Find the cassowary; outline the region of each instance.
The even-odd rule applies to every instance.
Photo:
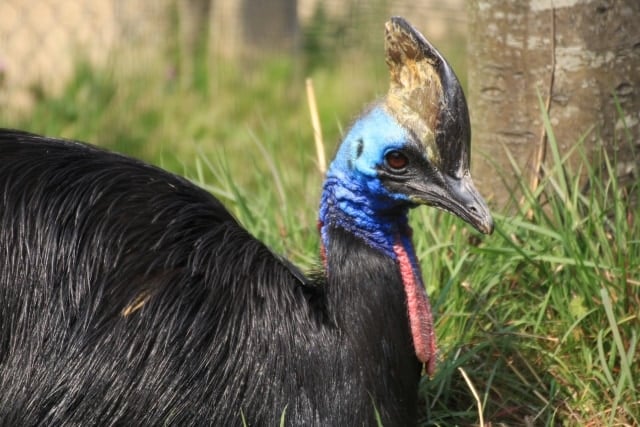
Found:
[[[418,205],[431,205],[453,213],[486,234],[493,230],[491,215],[469,176],[470,127],[465,99],[455,75],[440,54],[402,18],[394,18],[386,24],[386,58],[392,79],[389,93],[355,121],[345,137],[325,178],[319,214],[322,262],[318,272],[306,276],[249,234],[214,197],[186,180],[139,161],[80,143],[8,130],[0,131],[0,425],[37,425],[235,425],[268,426],[284,420],[287,425],[352,426],[375,425],[378,415],[385,426],[417,423],[417,388],[423,363],[432,374],[437,358],[431,311],[413,246],[407,210]]]

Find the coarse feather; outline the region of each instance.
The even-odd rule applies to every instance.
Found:
[[[15,131],[0,132],[0,180],[3,192],[0,220],[0,415],[3,425],[117,424],[238,425],[243,416],[254,425],[270,425],[284,413],[289,425],[345,425],[359,419],[364,425],[373,423],[374,403],[384,418],[400,425],[415,418],[416,396],[399,399],[405,389],[416,389],[420,370],[406,328],[404,297],[394,261],[344,232],[336,231],[331,251],[333,275],[340,283],[326,283],[320,275],[301,281],[302,274],[280,260],[238,224],[214,197],[183,179],[138,161],[77,143],[46,138]],[[143,295],[145,302],[131,314],[122,313]],[[342,291],[327,299],[325,287]],[[368,326],[357,329],[346,328],[354,323]]]

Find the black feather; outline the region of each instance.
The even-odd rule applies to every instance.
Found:
[[[385,426],[416,424],[416,393],[421,367],[414,354],[399,271],[394,261],[342,229],[331,229],[331,247],[327,248],[328,278],[319,272],[307,277],[275,255],[240,226],[215,198],[186,180],[139,161],[81,144],[7,130],[0,132],[0,386],[0,425],[240,425],[244,417],[253,426],[277,424],[283,414],[288,425],[374,425],[377,409]]]

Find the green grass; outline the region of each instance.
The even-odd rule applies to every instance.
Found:
[[[568,169],[566,159],[557,150],[558,144],[545,116],[555,166],[547,170],[542,186],[532,195],[522,183],[520,189],[526,196],[525,203],[515,214],[508,216],[496,214],[496,234],[490,237],[474,238],[467,229],[461,230],[459,221],[431,212],[419,213],[419,227],[428,231],[421,254],[427,281],[441,285],[430,292],[437,301],[438,329],[445,360],[443,368],[433,381],[424,381],[423,387],[428,396],[432,422],[440,425],[467,424],[475,417],[476,403],[454,368],[463,367],[482,395],[485,420],[516,425],[637,425],[640,420],[639,395],[635,388],[639,378],[637,336],[640,326],[638,306],[640,299],[640,231],[638,223],[638,207],[629,206],[625,193],[615,179],[606,182],[585,158],[581,166],[591,183],[589,192],[582,192],[577,174]],[[613,165],[604,154],[609,176]],[[578,141],[575,149],[582,155],[584,151]],[[433,242],[441,256],[432,253]]]
[[[578,140],[573,150],[584,158],[578,171],[570,171],[546,120],[553,161],[535,194],[527,190],[524,177],[514,189],[514,201],[524,194],[524,203],[508,215],[495,212],[496,232],[491,236],[480,236],[455,217],[422,207],[411,214],[416,244],[436,318],[441,362],[434,378],[421,381],[425,425],[478,425],[481,411],[485,423],[513,425],[636,425],[640,423],[638,332],[640,328],[640,228],[637,207],[630,206],[625,199],[639,188],[625,189],[615,180],[600,179],[602,171],[591,166]],[[60,96],[44,96],[29,115],[20,116],[0,110],[0,125],[88,141],[142,158],[189,177],[218,196],[253,234],[304,268],[317,264],[316,212],[322,178],[316,168],[303,81],[308,70],[313,78],[329,156],[353,115],[386,90],[386,68],[374,55],[349,52],[340,55],[330,67],[322,67],[323,57],[314,59],[311,69],[285,58],[273,58],[248,68],[230,68],[196,81],[208,81],[201,87],[184,87],[159,67],[137,74],[94,69],[80,62],[75,77]],[[572,177],[579,172],[589,178],[589,191],[582,191],[582,182]],[[605,172],[614,170],[615,160],[603,156]]]
[[[441,350],[441,366],[435,377],[422,382],[421,391],[425,397],[424,412],[430,421],[425,425],[466,425],[477,423],[479,406],[487,422],[514,425],[633,425],[638,423],[638,395],[634,388],[638,378],[637,356],[638,304],[640,297],[640,232],[637,221],[638,208],[627,207],[623,191],[615,180],[605,184],[585,160],[583,165],[592,183],[589,193],[579,191],[578,179],[567,180],[568,171],[558,153],[556,166],[547,171],[546,179],[534,195],[522,186],[527,201],[515,214],[507,216],[496,214],[496,233],[491,237],[479,236],[451,215],[424,208],[415,211],[412,218],[418,253],[437,317],[437,329]],[[302,207],[285,184],[280,195],[277,185],[286,169],[277,163],[277,149],[268,156],[276,164],[271,175],[259,175],[257,181],[262,183],[257,193],[235,186],[233,172],[225,167],[212,167],[226,172],[216,180],[223,183],[217,194],[224,197],[247,227],[275,248],[307,267],[316,261],[315,202]],[[307,183],[317,189],[321,183],[314,169],[307,171]],[[469,384],[473,384],[481,404],[477,403]],[[467,374],[469,381],[464,380],[460,368]],[[551,146],[557,145],[551,132]]]

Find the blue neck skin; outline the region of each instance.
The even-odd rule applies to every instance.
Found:
[[[394,244],[401,243],[411,258],[413,266],[417,265],[410,236],[411,232],[408,222],[408,209],[412,205],[406,195],[392,193],[383,186],[377,176],[377,168],[383,164],[385,154],[389,151],[402,147],[408,139],[407,133],[381,106],[377,106],[360,118],[349,131],[328,171],[322,194],[319,216],[321,237],[324,248],[328,248],[329,239],[328,230],[332,225],[345,229],[363,240],[372,247],[380,250],[395,260]]]

